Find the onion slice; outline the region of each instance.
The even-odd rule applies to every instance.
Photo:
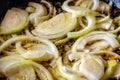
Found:
[[[11,56],[7,56],[0,59],[0,66],[1,64],[0,69],[0,73],[3,73],[8,79],[12,80],[23,79],[27,79],[32,80],[36,79],[36,77],[33,67],[25,60],[21,57],[17,55],[9,55]]]
[[[99,13],[86,8],[82,8],[77,6],[69,6],[68,4],[74,0],[67,0],[63,3],[62,8],[62,9],[68,12],[73,14],[73,15],[78,17],[79,16],[86,16],[90,15],[97,16],[99,15]],[[96,2],[98,1],[96,0],[96,1],[94,0]],[[93,9],[95,9],[94,6]]]
[[[8,10],[6,14],[5,15],[5,16],[1,23],[0,30],[0,34],[9,34],[19,32],[22,30],[28,25],[29,21],[28,13],[25,11],[21,9],[17,8],[13,8],[9,10]]]
[[[83,29],[79,31],[75,32],[68,32],[67,35],[68,38],[77,38],[86,34],[93,30],[95,27],[95,22],[96,24],[95,17],[93,16],[86,16],[87,22],[88,20],[88,25]]]
[[[61,13],[52,18],[47,21],[44,22],[39,24],[38,25],[33,31],[32,29],[32,33],[37,36],[49,39],[53,39],[57,38],[64,37],[67,33],[68,32],[74,29],[77,25],[77,20],[75,16],[74,18],[71,14],[67,13]]]
[[[0,47],[0,52],[2,52],[2,50],[3,50],[9,45],[18,41],[22,41],[26,40],[35,41],[41,42],[45,44],[49,47],[51,51],[50,51],[53,56],[54,54],[54,58],[58,58],[59,54],[59,53],[55,45],[50,41],[46,39],[35,37],[21,36],[17,36],[15,37],[14,37],[4,42]],[[17,48],[19,50],[20,54],[24,54],[24,51],[26,50],[21,51]]]
[[[90,42],[101,40],[105,40],[106,41],[114,48],[120,47],[119,46],[119,44],[115,37],[112,33],[100,31],[94,31],[96,32],[92,32],[87,35],[83,37],[81,37],[74,43],[72,48],[72,52],[79,52],[79,51],[84,49],[87,43]]]

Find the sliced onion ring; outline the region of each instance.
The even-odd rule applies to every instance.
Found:
[[[115,37],[112,33],[100,31],[94,31],[96,32],[91,32],[91,33],[83,37],[78,39],[74,44],[72,48],[72,52],[78,52],[76,51],[81,50],[85,48],[85,45],[89,42],[99,40],[104,40],[108,42],[109,42],[110,45],[114,48],[115,48],[119,47],[119,43],[118,42],[115,38]]]

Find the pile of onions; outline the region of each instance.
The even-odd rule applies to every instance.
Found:
[[[13,8],[8,10],[4,18],[1,23],[0,30],[0,76],[4,76],[11,80],[38,80],[36,79],[45,80],[106,80],[116,76],[120,75],[120,57],[119,53],[120,43],[120,16],[112,18],[110,14],[112,2],[108,4],[102,1],[96,0],[68,0],[64,1],[61,7],[63,11],[57,14],[57,9],[50,2],[43,0],[39,2],[29,2],[27,7],[23,9],[17,8]]]

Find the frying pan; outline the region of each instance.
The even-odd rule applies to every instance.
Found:
[[[33,1],[34,2],[38,2],[41,0],[0,0],[0,16],[1,20],[2,18],[6,12],[6,11],[12,7],[23,6],[25,6],[29,3],[27,2]],[[113,11],[112,15],[113,17],[116,16],[120,15],[120,0],[102,0],[107,2],[112,1],[113,2],[113,6],[112,11]],[[59,7],[60,7],[60,4],[54,4],[57,2],[61,2],[61,5],[63,1],[66,1],[64,0],[48,0],[53,3],[54,6]],[[7,79],[1,78],[0,79],[1,80],[5,80]],[[120,80],[116,78],[117,79],[111,79],[114,80]]]

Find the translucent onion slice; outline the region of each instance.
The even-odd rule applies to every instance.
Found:
[[[31,14],[30,15],[30,19],[34,19],[35,17],[42,16],[47,14],[47,12],[46,8],[45,8],[41,5],[38,3],[33,2],[29,2],[28,5],[29,6],[35,8],[35,12]]]
[[[1,73],[3,73],[8,79],[13,80],[25,80],[23,79],[28,80],[36,80],[36,74],[38,77],[40,78],[38,79],[47,80],[53,80],[52,76],[46,68],[40,64],[37,63],[29,60],[26,60],[20,56],[16,55],[9,55],[11,56],[7,56],[0,59],[0,64],[1,65],[3,65],[2,67],[5,67],[6,68],[1,68],[1,67],[2,66],[0,66],[0,72]],[[13,62],[16,61],[16,63]],[[35,75],[35,70],[36,72],[36,73]],[[9,65],[10,64],[12,65]]]
[[[30,37],[34,37],[34,34],[33,36],[29,29],[28,26],[25,30],[25,32],[26,36]]]
[[[55,57],[53,58],[58,58],[59,57],[59,53],[56,46],[50,41],[46,39],[36,37],[32,37],[32,38],[29,39],[32,40],[37,40],[35,41],[41,42],[47,45],[50,49],[50,54],[51,54]],[[48,52],[49,52],[49,51],[48,50]]]
[[[104,50],[113,51],[114,50],[107,41],[102,40],[100,41],[92,43],[94,44],[88,45],[87,45],[85,50],[83,51],[87,51],[87,50],[92,52],[93,51],[97,51]]]
[[[82,53],[84,54],[78,53],[73,53],[69,55],[69,59],[72,60],[77,60],[73,65],[73,70],[80,73],[85,77],[90,80],[98,80],[103,76],[104,72],[104,65],[101,57],[90,54]]]
[[[27,39],[27,36],[23,35],[20,36],[16,37],[15,37],[8,40],[3,43],[0,47],[0,52],[2,52],[2,50],[3,50],[9,45],[18,41],[21,41]]]
[[[41,4],[42,2],[46,7],[47,9],[48,7],[49,11],[47,15],[42,17],[41,19],[44,19],[42,20],[47,19],[48,19],[53,16],[56,15],[56,10],[54,6],[49,2],[44,0],[41,0]],[[51,16],[51,14],[52,14],[52,15]]]
[[[87,43],[100,40],[104,40],[108,42],[110,45],[110,47],[111,45],[113,49],[118,47],[119,45],[119,44],[115,37],[112,33],[100,31],[95,32],[97,31],[93,32],[91,32],[91,33],[83,37],[78,39],[74,44],[72,48],[73,53],[74,52],[77,52],[84,49]]]
[[[110,15],[104,16],[101,15],[101,17],[98,17],[96,23],[97,24],[99,24],[103,22],[103,23],[109,20],[110,19]]]
[[[0,52],[2,52],[2,50],[3,50],[9,45],[18,41],[22,41],[26,40],[35,41],[41,42],[45,44],[49,47],[51,51],[50,50],[51,54],[55,57],[53,58],[58,58],[59,54],[59,53],[55,45],[50,41],[46,39],[35,37],[30,37],[23,35],[21,36],[17,36],[10,39],[4,42],[0,47]],[[18,49],[21,55],[22,54],[24,53],[24,51],[25,50],[21,51]]]
[[[87,0],[83,1],[77,0],[79,1],[75,4],[81,7],[81,8],[84,7],[82,8],[87,8],[92,10],[96,10],[98,8],[99,4],[99,0]]]
[[[98,80],[103,76],[104,72],[104,65],[100,57],[95,56],[91,55],[84,55],[86,56],[82,57],[81,62],[79,69],[80,71],[84,76],[90,80]],[[97,74],[97,75],[96,76],[96,74]]]
[[[92,6],[91,10],[96,10],[98,8],[99,4],[99,0],[92,0],[93,2],[93,8]]]
[[[36,72],[39,78],[39,79],[44,80],[53,80],[53,78],[50,72],[43,66],[42,65],[32,61],[30,61],[28,62],[32,65]]]
[[[22,56],[27,59],[29,59],[37,61],[47,61],[53,58],[52,52],[51,51],[49,47],[50,46],[48,46],[44,44],[39,44],[34,46],[30,49],[28,50],[24,49],[21,45],[21,42],[17,42],[19,43],[16,43],[16,48],[17,50],[21,55]]]
[[[21,57],[17,55],[9,55],[11,56],[6,56],[1,58],[0,61],[0,66],[1,64],[0,69],[0,73],[1,73],[5,76],[10,80],[25,79],[29,80],[33,80],[36,79],[35,73],[33,68],[31,68],[33,67],[29,65],[26,61],[27,60],[25,60]]]
[[[77,25],[77,20],[75,16],[74,18],[71,14],[67,13],[61,13],[57,15],[49,20],[39,24],[38,25],[32,32],[34,35],[45,38],[50,39],[62,37],[66,35],[66,33],[74,29]]]
[[[81,74],[69,69],[63,65],[63,64],[61,59],[63,58],[59,58],[57,61],[57,64],[59,72],[61,75],[62,76],[64,77],[62,78],[66,78],[68,80],[74,80],[72,79],[79,80],[85,80],[85,79],[81,77]]]
[[[113,23],[113,20],[112,19],[108,19],[108,20],[103,22],[96,25],[97,27],[98,28],[106,30],[110,30],[111,27]]]
[[[4,18],[1,23],[0,30],[0,34],[9,34],[18,32],[22,30],[28,25],[29,21],[28,13],[25,11],[21,9],[15,8],[11,8],[13,9],[8,10]]]
[[[16,64],[14,63],[18,63],[24,60],[23,59],[23,58],[20,57],[16,55],[11,55],[13,56],[8,56],[0,58],[0,73],[2,73],[4,69],[5,69],[11,65]]]
[[[21,61],[21,62],[11,65],[3,71],[4,75],[7,76],[8,79],[11,80],[20,80],[18,79],[24,80],[22,79],[29,80],[35,80],[36,78],[35,72],[32,66],[33,65],[28,64],[27,61]]]
[[[38,24],[44,22],[44,21],[49,19],[51,17],[55,15],[56,15],[56,10],[50,2],[44,0],[40,0],[42,1],[40,3],[30,2],[29,3],[27,9],[26,7],[26,12],[27,10],[30,14],[29,18],[30,16],[30,19],[31,23],[36,27]],[[44,5],[44,6],[43,7],[43,5]]]
[[[73,14],[75,16],[83,16],[92,15],[96,16],[100,14],[99,13],[86,8],[82,8],[77,6],[69,6],[69,3],[73,1],[74,0],[67,0],[63,3],[62,8],[62,9],[68,12]],[[95,3],[99,0],[94,0],[95,4],[97,4]],[[94,6],[93,9],[95,9]]]
[[[75,62],[72,67],[73,70],[79,72],[79,67],[81,63],[81,60],[79,60]],[[70,57],[70,56],[69,55],[69,57]],[[72,58],[72,60],[73,60],[73,59]]]
[[[89,54],[101,55],[112,56],[110,57],[106,57],[109,59],[120,59],[120,55],[115,53],[115,52],[108,51],[106,50],[102,50],[104,51],[99,51],[89,52]]]
[[[75,32],[68,32],[67,35],[68,38],[77,38],[86,34],[93,30],[95,27],[95,22],[96,24],[95,17],[93,16],[86,16],[87,22],[88,20],[88,25],[83,29],[79,31]]]
[[[103,50],[104,51],[100,51],[88,52],[75,52],[77,53],[74,52],[68,55],[68,58],[70,61],[75,60],[81,60],[82,56],[86,54],[94,55],[103,57],[104,60],[104,58],[109,60],[110,59],[117,59],[115,60],[120,59],[120,55],[115,53],[116,52],[114,52]],[[107,57],[105,57],[106,55]],[[108,57],[108,56],[109,56],[110,57]]]
[[[38,17],[39,23],[43,22],[43,21],[47,20],[56,15],[56,9],[55,8],[49,1],[41,0],[41,3],[44,4],[48,11],[46,12],[48,12],[47,15],[40,17]]]
[[[109,14],[110,13],[111,5],[108,4],[102,1],[99,1],[99,5],[96,10],[96,11],[104,13],[108,13]]]
[[[26,11],[30,12],[29,18],[30,18],[31,23],[35,25],[36,26],[39,22],[40,21],[36,18],[43,16],[44,16],[48,13],[47,12],[46,8],[42,5],[38,3],[33,2],[29,2],[28,5],[29,7],[26,8]],[[32,13],[31,14],[31,12],[32,12]]]

